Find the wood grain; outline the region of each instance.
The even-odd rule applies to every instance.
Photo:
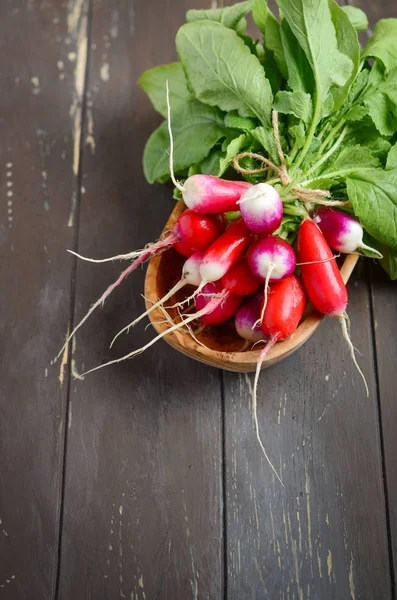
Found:
[[[222,455],[220,378],[218,372],[192,362],[161,343],[143,356],[73,383],[71,387],[66,473],[64,524],[61,557],[60,600],[75,598],[109,599],[122,598],[222,598],[222,494],[221,465]],[[83,164],[85,193],[82,199],[79,251],[90,256],[105,256],[142,247],[148,242],[157,238],[174,202],[170,190],[160,186],[150,187],[143,179],[141,160],[145,140],[159,121],[144,94],[137,89],[136,80],[144,69],[175,58],[174,38],[189,3],[158,3],[153,0],[136,4],[114,0],[93,3],[91,46],[87,103],[87,126],[91,120],[92,141],[84,148]],[[143,309],[143,271],[133,274],[77,336],[74,357],[77,371],[123,354],[153,337],[153,331],[144,332],[144,325],[119,340],[111,352],[107,349],[112,336]],[[81,317],[93,301],[120,272],[121,265],[92,265],[80,263],[77,271],[76,320]]]
[[[258,393],[258,419],[265,448],[283,480],[285,487],[280,486],[263,456],[255,435],[252,418],[252,376],[225,374],[227,499],[228,599],[248,598],[358,598],[362,599],[391,598],[387,538],[383,492],[376,395],[374,383],[367,284],[355,278],[349,286],[353,341],[362,354],[360,362],[369,383],[371,397],[367,399],[362,381],[355,370],[342,339],[339,322],[328,319],[295,356],[262,373]]]
[[[85,55],[78,43],[84,38],[87,22],[83,15],[87,2],[79,2],[79,11],[73,10],[77,3],[66,5],[56,1],[30,2],[20,0],[0,3],[1,84],[0,105],[1,136],[0,151],[1,204],[0,209],[0,326],[1,354],[0,443],[0,596],[5,599],[52,599],[58,556],[59,517],[67,389],[68,385],[67,354],[54,366],[49,363],[63,344],[68,326],[72,261],[65,249],[73,245],[73,209],[77,193],[77,179],[72,166],[79,160],[76,151],[81,113],[81,80],[74,75],[77,64],[84,79]]]
[[[384,484],[387,497],[387,514],[389,529],[390,559],[393,585],[395,594],[397,582],[397,478],[396,455],[396,431],[397,417],[395,364],[397,359],[397,327],[395,317],[397,305],[397,282],[391,282],[384,272],[378,267],[373,266],[372,272],[372,284],[371,289],[373,316],[373,334],[375,342],[379,405],[380,411],[379,417],[382,429],[382,447],[384,455]],[[372,27],[378,19],[386,17],[397,17],[397,4],[388,0],[381,0],[376,2],[369,0],[362,0],[357,4],[367,12]]]

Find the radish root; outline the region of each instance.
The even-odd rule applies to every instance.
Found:
[[[95,310],[98,306],[102,305],[114,290],[117,287],[121,284],[124,279],[140,265],[159,252],[163,252],[172,246],[176,238],[175,236],[171,235],[167,237],[167,238],[149,246],[146,250],[142,251],[140,255],[128,268],[123,271],[115,282],[111,284],[98,300],[94,303],[86,314],[76,326],[71,333],[54,360],[55,363],[61,355],[64,349],[77,332]]]
[[[259,325],[262,323],[267,305],[268,301],[268,291],[270,278],[273,271],[275,267],[275,263],[270,263],[266,277],[264,288],[264,302],[260,317],[254,324],[252,328],[253,329],[254,329]]]
[[[338,319],[341,324],[343,336],[348,345],[353,362],[362,378],[366,389],[367,397],[369,397],[369,390],[366,379],[357,361],[355,354],[355,349],[350,338],[349,332],[350,330],[350,320],[346,313]]]
[[[144,346],[120,358],[109,361],[90,370],[82,374],[82,376],[86,376],[88,374],[108,366],[119,363],[125,360],[130,359],[142,353],[165,336],[185,326],[189,323],[215,310],[222,302],[224,298],[224,294],[220,294],[208,303],[204,308],[183,320],[179,323],[177,323],[157,336]]]
[[[186,188],[175,178],[173,162],[174,146],[173,136],[172,132],[171,123],[171,110],[169,94],[169,83],[166,79],[166,91],[167,113],[167,117],[168,129],[170,141],[169,166],[171,179],[176,188],[182,193],[186,192]]]
[[[277,472],[270,459],[266,451],[260,436],[259,425],[257,415],[257,390],[261,367],[266,356],[273,346],[277,341],[277,336],[273,336],[267,343],[265,347],[261,352],[258,360],[255,375],[254,384],[252,396],[252,405],[253,417],[256,434],[257,439],[263,453],[269,465],[273,471],[280,483],[284,487],[283,481]]]

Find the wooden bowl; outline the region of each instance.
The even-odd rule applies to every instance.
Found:
[[[209,326],[200,333],[196,334],[196,340],[184,329],[164,335],[164,339],[174,348],[186,355],[196,360],[221,369],[242,373],[255,371],[257,362],[261,349],[245,349],[247,343],[238,336],[232,323],[228,323],[215,326]],[[155,257],[149,262],[145,282],[145,300],[147,309],[165,295],[180,278],[182,266],[185,260],[172,249],[161,255]],[[263,362],[262,368],[269,367],[289,356],[304,344],[319,326],[324,316],[309,306],[301,323],[292,337],[288,340],[276,343]],[[159,334],[167,331],[172,326],[165,319],[164,314],[161,309],[154,309],[150,315],[150,319],[154,328]],[[344,282],[348,281],[359,257],[355,255],[347,255],[341,267],[341,272]],[[183,203],[178,201],[164,229],[164,234],[173,228],[177,219],[186,207]],[[190,295],[193,290],[186,287],[165,305],[172,305]],[[173,321],[177,322],[180,318],[175,308],[168,308],[167,311]]]

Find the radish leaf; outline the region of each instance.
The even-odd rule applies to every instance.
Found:
[[[177,62],[155,67],[145,72],[138,81],[139,86],[146,92],[153,106],[163,117],[167,117],[166,90],[166,82],[168,79],[170,92],[170,103],[173,110],[177,110],[188,99],[192,97],[188,90],[185,76],[181,64]]]
[[[368,20],[367,16],[364,11],[354,6],[346,5],[341,7],[343,11],[347,16],[357,32],[362,32],[368,30]]]
[[[185,103],[181,112],[176,115],[172,122],[172,128],[174,139],[174,167],[176,173],[180,173],[194,164],[199,163],[207,156],[216,143],[226,135],[227,129],[224,125],[224,117],[219,109],[210,107],[192,99]],[[163,182],[169,180],[169,149],[170,143],[167,125],[165,121],[150,137],[145,147],[143,163],[145,176],[149,183],[157,181]]]
[[[361,223],[368,233],[387,246],[397,249],[397,197],[396,193],[397,183],[397,169],[386,171],[379,169],[364,169],[359,172],[351,173],[347,179],[347,190],[349,199],[352,203],[355,215],[360,219]]]
[[[197,21],[208,20],[220,23],[227,28],[233,29],[241,33],[245,28],[241,23],[245,16],[247,14],[251,11],[253,4],[253,0],[247,0],[249,1],[242,2],[222,8],[204,10],[198,10],[192,9],[187,12],[186,17],[187,22],[192,22]]]
[[[176,38],[177,50],[191,88],[197,99],[211,106],[216,106],[226,111],[237,110],[241,116],[248,117],[256,116],[263,124],[270,123],[270,118],[273,98],[269,82],[266,78],[261,64],[235,32],[218,23],[207,21],[198,21],[181,26]]]
[[[397,21],[396,17],[391,19],[382,19],[375,26],[373,34],[365,48],[362,54],[362,58],[366,58],[370,57],[379,59],[383,64],[388,72],[397,66],[397,46],[396,42],[397,36]]]

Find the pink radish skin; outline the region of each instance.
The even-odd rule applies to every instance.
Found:
[[[321,207],[313,213],[313,220],[318,225],[322,232],[331,249],[346,254],[354,252],[359,249],[365,249],[378,254],[381,259],[382,255],[372,248],[363,243],[363,229],[359,221],[350,215],[344,212],[335,210],[327,207]]]
[[[266,339],[260,325],[261,324],[256,325],[259,319],[260,315],[263,296],[263,292],[261,289],[259,292],[245,300],[243,304],[239,309],[235,317],[235,327],[238,335],[249,342],[254,343]]]
[[[184,182],[182,194],[186,205],[192,210],[197,213],[215,214],[239,210],[237,203],[240,199],[243,193],[252,185],[247,182],[225,180],[209,175],[198,174],[190,177]]]
[[[296,267],[296,257],[292,246],[285,241],[277,237],[269,236],[254,243],[251,247],[248,254],[248,262],[251,270],[256,277],[264,282],[283,280],[293,273]]]
[[[266,183],[259,183],[248,188],[243,194],[239,202],[239,206],[243,220],[251,232],[264,236],[269,235],[276,231],[281,224],[283,212],[283,205],[279,194],[274,187]]]
[[[242,301],[242,298],[223,289],[221,282],[217,281],[217,282],[208,283],[203,287],[201,292],[196,297],[195,302],[198,312],[200,312],[214,300],[218,295],[223,300],[210,312],[202,316],[201,319],[203,325],[218,324],[225,322],[235,315]]]

